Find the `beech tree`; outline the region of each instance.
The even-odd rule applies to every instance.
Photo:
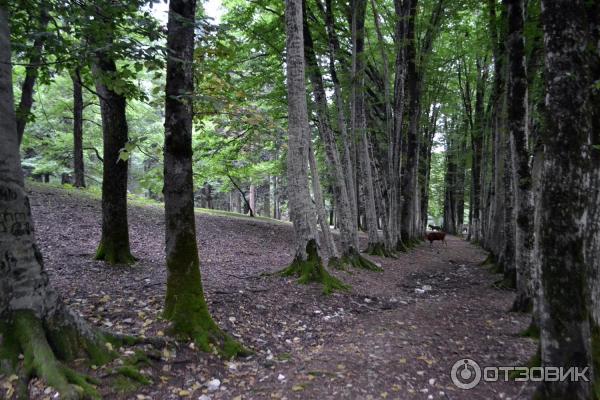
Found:
[[[304,55],[303,21],[302,0],[286,0],[285,18],[286,22],[286,52],[288,101],[288,144],[287,167],[290,219],[293,223],[295,236],[295,255],[292,264],[281,272],[285,276],[298,276],[300,283],[318,282],[322,284],[324,292],[346,288],[341,282],[327,272],[323,266],[317,239],[316,217],[311,202],[308,178],[308,155],[310,135],[306,97]]]
[[[515,254],[517,298],[513,307],[514,311],[526,311],[531,309],[533,298],[531,283],[531,277],[533,265],[533,213],[534,209],[527,126],[527,110],[528,104],[527,89],[528,83],[527,78],[524,37],[525,9],[525,4],[523,0],[508,1],[508,35],[507,39],[508,61],[509,65],[507,99],[508,111],[508,126],[510,133],[510,141],[513,160],[512,171],[514,183],[517,190],[515,194],[515,215],[516,219]]]
[[[19,152],[19,139],[13,100],[10,35],[6,9],[0,5],[0,143],[0,213],[2,217],[0,224],[0,274],[2,278],[0,282],[0,371],[20,375],[19,397],[26,397],[28,379],[37,376],[59,391],[64,399],[99,396],[94,387],[85,378],[69,368],[61,362],[81,357],[89,357],[95,365],[102,365],[116,355],[105,346],[107,342],[117,343],[116,339],[96,330],[67,308],[49,282],[41,254],[36,242],[29,200],[25,191]],[[26,369],[18,368],[19,357],[22,353]]]
[[[546,110],[543,137],[545,146],[544,167],[542,179],[539,229],[537,233],[541,273],[540,323],[541,333],[541,358],[543,366],[591,367],[598,342],[592,342],[590,324],[590,301],[586,284],[589,265],[586,264],[585,245],[589,234],[587,222],[589,210],[599,206],[589,203],[590,190],[592,139],[597,102],[593,83],[598,77],[598,6],[595,2],[542,0],[542,20],[545,48],[544,71]],[[589,380],[543,382],[538,393],[542,399],[568,398],[579,399],[591,399],[596,397],[593,391],[593,379]]]
[[[136,261],[130,250],[127,205],[128,158],[121,157],[121,151],[128,144],[128,128],[126,114],[127,101],[123,91],[116,88],[114,79],[118,74],[114,52],[110,47],[116,27],[115,21],[97,11],[95,18],[106,33],[100,37],[109,44],[108,48],[96,38],[90,38],[97,47],[93,60],[93,69],[98,97],[100,102],[102,118],[103,144],[102,214],[102,233],[96,254],[96,259],[105,261],[111,264],[130,264]]]
[[[165,105],[164,180],[166,254],[167,272],[167,292],[165,298],[164,317],[171,322],[172,333],[183,338],[194,340],[203,351],[210,351],[212,346],[217,347],[219,352],[227,356],[244,355],[246,350],[218,327],[212,318],[205,302],[200,272],[200,265],[197,246],[193,191],[192,151],[193,113],[192,108],[194,36],[196,8],[196,0],[170,0],[169,7],[167,46],[167,75]]]
[[[85,170],[83,150],[83,107],[84,109],[81,76],[81,72],[80,68],[76,68],[71,74],[71,78],[73,83],[73,159],[74,187],[85,187]]]

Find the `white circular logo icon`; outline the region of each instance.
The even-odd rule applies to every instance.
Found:
[[[451,379],[456,387],[467,390],[474,388],[480,381],[482,377],[481,368],[476,361],[469,359],[462,359],[455,362],[451,370]]]

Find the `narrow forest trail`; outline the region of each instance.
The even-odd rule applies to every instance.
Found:
[[[292,259],[292,227],[288,224],[201,213],[197,218],[198,232],[203,278],[210,309],[219,324],[257,353],[248,359],[228,362],[177,344],[142,372],[151,376],[154,383],[123,395],[107,376],[101,390],[106,399],[155,399],[200,398],[203,394],[212,399],[496,399],[516,399],[523,386],[517,383],[481,383],[474,389],[466,391],[454,387],[450,379],[450,367],[460,358],[471,358],[481,365],[524,365],[535,350],[535,341],[518,336],[528,325],[528,316],[507,312],[514,293],[493,288],[493,282],[498,278],[479,265],[485,257],[484,251],[458,238],[450,237],[447,247],[423,245],[395,259],[373,258],[384,267],[384,272],[354,271],[335,274],[353,287],[350,292],[323,296],[318,286],[302,286],[289,279],[262,274],[283,269]],[[128,334],[162,335],[166,325],[159,318],[165,290],[163,215],[161,207],[131,206],[129,212],[132,253],[141,260],[133,267],[108,267],[92,259],[100,233],[100,200],[74,192],[35,185],[30,194],[38,240],[53,284],[69,304],[94,324]],[[33,391],[39,399],[51,396],[35,381]],[[213,377],[220,380],[219,390],[208,391],[206,385]],[[97,376],[107,375],[100,369],[87,372]],[[532,389],[526,387],[522,399]]]

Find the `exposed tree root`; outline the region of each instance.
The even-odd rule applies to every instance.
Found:
[[[112,265],[122,264],[125,265],[129,265],[133,264],[138,260],[131,254],[129,249],[125,248],[121,245],[116,245],[113,243],[108,243],[108,244],[103,241],[101,241],[96,252],[95,259],[98,260],[104,261]]]
[[[0,364],[5,372],[10,371],[21,376],[26,387],[26,382],[34,376],[41,379],[60,393],[62,399],[101,398],[95,387],[98,382],[72,370],[61,363],[86,354],[95,363],[109,361],[117,355],[106,347],[103,336],[91,331],[88,327],[83,325],[64,308],[60,308],[56,316],[43,321],[32,312],[24,310],[13,312],[10,317],[9,322],[0,326]],[[18,359],[19,353],[24,356],[21,364]]]
[[[409,250],[405,243],[401,240],[398,240],[395,247],[395,250],[401,252],[406,252]]]
[[[344,265],[347,265],[356,268],[360,269],[364,269],[374,271],[384,271],[378,265],[364,257],[356,250],[353,248],[341,256],[340,262]]]
[[[308,256],[306,260],[296,257],[290,266],[279,272],[283,276],[295,276],[299,278],[297,283],[306,284],[313,282],[320,283],[323,285],[323,294],[329,294],[336,290],[345,291],[350,288],[326,271],[318,252],[315,240],[311,240],[307,243],[306,252]],[[343,264],[344,257],[339,261]]]
[[[369,244],[366,251],[367,254],[377,256],[391,258],[397,258],[393,251],[387,249],[384,243],[379,242],[377,243],[369,243]]]

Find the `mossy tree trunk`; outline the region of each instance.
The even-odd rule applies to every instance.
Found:
[[[598,111],[594,108],[593,83],[598,77],[597,37],[593,38],[599,15],[597,2],[542,0],[542,21],[545,49],[545,114],[543,138],[545,144],[544,169],[542,178],[540,223],[538,232],[541,272],[540,326],[542,366],[592,368],[593,355],[590,324],[590,300],[588,291],[589,267],[586,263],[586,241],[589,236],[590,198],[590,184],[592,168],[592,145],[593,117]],[[565,380],[558,382],[543,382],[539,389],[539,399],[596,399],[592,382]]]
[[[316,217],[311,202],[308,178],[308,156],[310,136],[306,96],[304,59],[303,14],[302,0],[287,0],[285,13],[286,23],[287,74],[288,108],[288,147],[287,166],[289,207],[290,219],[293,223],[295,236],[295,255],[292,264],[281,274],[299,276],[299,283],[318,282],[323,284],[325,293],[337,288],[343,288],[342,284],[329,274],[323,267],[317,243]]]
[[[167,66],[165,112],[164,175],[165,220],[167,277],[167,290],[165,300],[164,317],[171,322],[171,332],[180,338],[194,340],[203,351],[210,351],[213,346],[217,348],[219,352],[228,357],[243,354],[245,350],[217,326],[210,314],[204,298],[196,238],[193,192],[192,149],[193,112],[192,108],[194,35],[196,4],[195,0],[171,0],[169,4],[167,47]]]
[[[6,10],[0,6],[0,144],[0,247],[0,347],[0,374],[16,374],[20,376],[18,396],[27,397],[27,381],[35,375],[58,390],[65,399],[84,397],[99,397],[93,386],[84,378],[62,364],[59,360],[70,360],[86,355],[97,364],[103,364],[114,355],[104,346],[107,338],[87,325],[84,321],[67,309],[51,286],[35,239],[33,223],[29,202],[24,186],[19,150],[19,140],[13,103],[10,38]]]
[[[126,117],[126,99],[124,95],[114,90],[111,85],[113,79],[118,79],[116,63],[111,54],[104,50],[96,51],[93,69],[100,105],[102,121],[103,141],[102,215],[102,230],[101,239],[96,254],[96,259],[105,261],[111,264],[132,264],[135,260],[130,251],[127,209],[128,160],[120,157],[120,152],[126,145],[128,141],[128,127]],[[115,29],[110,21],[105,21],[105,17],[97,15],[104,29]],[[100,43],[99,46],[106,46],[106,43]],[[110,43],[111,37],[105,39]]]
[[[517,297],[513,305],[513,310],[525,312],[531,310],[533,306],[532,276],[533,260],[533,221],[534,209],[529,147],[529,134],[527,130],[528,88],[525,53],[524,27],[525,19],[525,5],[524,0],[508,2],[508,29],[507,46],[509,71],[507,97],[508,125],[510,134],[513,159],[512,170],[514,184],[516,188],[514,201],[516,221],[515,244],[515,254]]]
[[[348,171],[344,172],[345,166],[338,150],[336,140],[328,114],[327,99],[320,68],[314,51],[312,37],[305,15],[303,15],[303,32],[304,52],[307,68],[307,73],[311,84],[314,97],[319,132],[324,145],[326,158],[332,179],[332,186],[333,196],[336,208],[337,220],[340,228],[341,258],[330,259],[330,266],[342,268],[346,265],[367,265],[371,267],[377,267],[365,259],[363,264],[351,263],[350,259],[362,258],[358,250],[358,235],[356,221],[353,216],[351,201],[352,194],[347,183],[353,179],[348,179]],[[343,112],[339,122],[339,129],[346,130]],[[331,17],[329,7],[325,12],[327,22]],[[333,65],[330,70],[335,74],[335,66]]]

